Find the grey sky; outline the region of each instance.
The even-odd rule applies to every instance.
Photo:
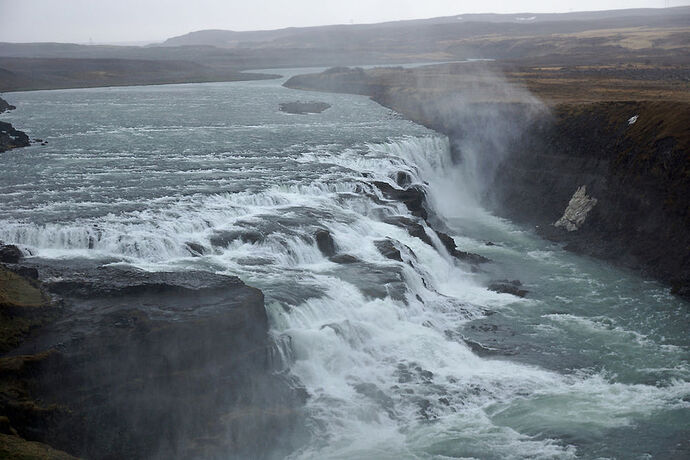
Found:
[[[0,41],[20,42],[49,41],[86,43],[91,40],[96,43],[138,41],[158,41],[195,30],[212,29],[249,30],[342,23],[364,23],[485,12],[511,13],[522,12],[558,12],[686,5],[689,1],[677,0],[525,0],[518,1],[502,0],[460,1],[442,0],[240,0],[0,0]]]

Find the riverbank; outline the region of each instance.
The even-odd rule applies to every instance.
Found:
[[[279,78],[279,75],[246,72],[224,68],[217,68],[195,62],[179,60],[113,59],[105,58],[89,59],[12,57],[0,56],[0,92],[6,92],[101,87],[130,86],[258,80]]]
[[[565,244],[566,248],[636,270],[670,284],[675,294],[690,297],[690,212],[687,197],[690,193],[690,101],[686,65],[653,68],[643,65],[593,66],[568,65],[552,66],[519,66],[507,63],[461,63],[410,69],[395,68],[370,70],[337,68],[318,74],[295,76],[284,84],[289,88],[363,94],[417,122],[450,136],[457,162],[468,161],[474,166],[475,190],[494,212],[535,229],[540,235]],[[578,225],[553,225],[563,217],[575,193],[582,187],[591,204]]]
[[[14,148],[23,147],[30,145],[29,137],[23,132],[16,129],[9,123],[0,121],[0,153]],[[0,98],[0,114],[15,109],[16,107],[7,103],[4,99]]]

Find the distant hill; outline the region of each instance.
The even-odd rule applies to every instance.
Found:
[[[635,9],[547,14],[522,13],[518,14],[469,14],[418,20],[399,21],[373,24],[338,25],[241,32],[226,30],[205,30],[193,32],[166,40],[162,46],[194,46],[205,45],[226,48],[262,48],[271,47],[290,48],[301,47],[324,48],[350,48],[357,46],[427,47],[442,40],[464,38],[481,35],[540,35],[558,33],[575,33],[587,30],[641,27],[687,27],[690,22],[690,7],[677,7],[662,9]]]
[[[552,65],[637,62],[647,65],[682,65],[690,60],[690,6],[664,9],[636,9],[556,14],[474,14],[373,24],[341,25],[241,32],[222,30],[203,30],[168,39],[164,43],[145,46],[85,45],[61,43],[0,43],[0,91],[126,84],[150,84],[168,82],[226,81],[264,77],[239,72],[253,69],[348,66],[372,64],[386,65],[417,62],[438,62],[482,58],[533,64],[544,62]]]

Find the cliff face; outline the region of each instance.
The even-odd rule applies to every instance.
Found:
[[[0,415],[0,451],[16,457],[24,450],[42,449],[41,458],[68,458],[68,454],[50,455],[52,447],[83,458],[277,458],[290,451],[300,426],[299,413],[303,395],[292,389],[286,378],[274,373],[270,362],[268,326],[262,293],[233,277],[197,272],[154,273],[107,267],[87,261],[72,261],[68,264],[13,261],[0,269],[0,309],[4,332],[10,332],[13,340],[3,340],[0,358]],[[39,280],[27,279],[15,272],[39,276]]]
[[[529,104],[477,103],[455,113],[456,117],[448,117],[441,111],[430,115],[415,113],[415,119],[449,136],[461,162],[465,145],[481,145],[487,156],[477,159],[481,169],[477,172],[489,182],[479,191],[487,205],[498,214],[534,228],[545,238],[565,243],[567,249],[608,261],[669,283],[677,294],[690,298],[690,160],[690,104],[684,102],[644,101],[640,102],[600,102],[588,104],[558,104],[546,111]],[[398,101],[396,95],[386,94],[391,106],[406,113],[405,106],[417,107],[417,101]]]
[[[474,159],[483,180],[479,191],[486,204],[497,213],[534,228],[544,237],[565,243],[567,249],[593,256],[636,270],[670,284],[675,293],[690,298],[690,150],[690,103],[669,82],[645,82],[635,85],[618,81],[591,90],[600,100],[583,102],[569,94],[559,93],[560,100],[548,106],[518,89],[510,91],[511,82],[491,74],[475,73],[474,79],[448,70],[447,66],[423,70],[384,69],[372,71],[333,69],[322,74],[299,76],[287,82],[286,86],[303,89],[326,90],[363,94],[417,122],[448,135],[458,163],[472,150],[482,153]],[[569,79],[542,79],[536,83],[544,86],[570,88]],[[626,87],[645,100],[625,101]]]
[[[690,297],[690,168],[690,104],[668,102],[603,102],[589,105],[557,105],[548,119],[535,120],[512,147],[497,170],[490,198],[495,209],[519,222],[538,226],[537,231],[546,237],[566,243],[566,248],[632,268],[671,284],[675,293]],[[582,186],[590,208],[578,225],[555,225],[564,215],[574,195]]]

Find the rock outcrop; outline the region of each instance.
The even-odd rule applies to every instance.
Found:
[[[0,152],[4,152],[16,148],[29,146],[30,142],[29,137],[25,133],[14,128],[10,123],[0,122]]]
[[[0,152],[4,152],[11,149],[28,146],[30,145],[29,137],[23,132],[16,129],[9,123],[4,122],[0,122]],[[4,99],[0,98],[0,114],[6,111],[17,109],[16,107],[7,103]]]
[[[493,282],[489,284],[488,289],[495,292],[501,293],[505,293],[517,296],[518,297],[526,297],[529,291],[522,289],[522,283],[518,280],[499,280]]]
[[[0,114],[4,113],[4,112],[16,109],[16,106],[10,104],[6,101],[4,99],[0,98]]]
[[[331,234],[328,230],[320,229],[315,232],[314,237],[316,241],[317,246],[324,256],[328,257],[336,255],[336,246]]]
[[[16,264],[22,259],[23,255],[21,251],[17,246],[13,245],[2,245],[0,242],[0,262],[5,263]]]
[[[305,393],[293,389],[286,377],[272,373],[267,317],[261,291],[247,286],[235,277],[199,272],[149,273],[127,268],[101,267],[89,261],[71,261],[69,266],[44,262],[39,267],[43,283],[22,280],[40,292],[33,296],[45,302],[46,291],[60,299],[60,314],[41,329],[40,334],[23,334],[23,343],[0,358],[0,380],[15,387],[11,393],[0,392],[0,412],[7,417],[14,435],[27,441],[42,443],[76,456],[90,458],[267,458],[288,453],[302,424],[299,420]]]

